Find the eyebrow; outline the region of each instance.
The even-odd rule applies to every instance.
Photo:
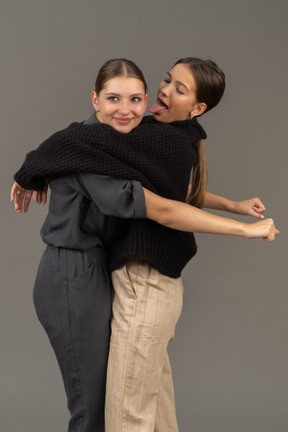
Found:
[[[122,95],[119,94],[114,92],[107,92],[109,93],[105,93],[105,95],[109,95],[118,96],[118,97]],[[129,95],[133,97],[138,96],[143,96],[143,93],[136,93],[131,95]]]
[[[183,83],[179,81],[175,81],[177,84],[182,86],[186,88],[189,93],[189,88]],[[172,76],[170,72],[167,72],[167,75],[170,77],[168,78],[172,78]]]

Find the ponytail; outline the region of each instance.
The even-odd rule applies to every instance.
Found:
[[[206,162],[204,148],[204,143],[202,139],[195,145],[198,153],[196,162],[193,167],[192,176],[192,182],[191,189],[186,200],[187,203],[191,205],[199,208],[203,208],[207,181],[207,175]]]

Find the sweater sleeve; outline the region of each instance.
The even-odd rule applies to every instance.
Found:
[[[138,172],[137,168],[124,160],[126,151],[122,156],[123,151],[117,152],[112,150],[125,143],[124,134],[113,134],[113,128],[105,128],[106,125],[80,126],[80,124],[72,123],[69,127],[54,134],[43,142],[38,148],[28,153],[23,164],[19,170],[15,173],[14,178],[16,182],[26,189],[41,190],[44,185],[45,177],[51,177],[68,173],[77,173],[90,172],[105,175],[112,175],[119,178],[125,178],[129,180],[137,180],[143,183],[147,187],[153,190],[153,187],[144,174]],[[90,133],[93,128],[93,134]]]
[[[42,143],[38,148],[27,155],[23,165],[13,178],[25,189],[41,189],[41,178],[54,176],[67,173],[91,172],[99,174],[109,175],[130,180],[139,180],[143,186],[155,192],[162,190],[167,197],[171,195],[171,186],[179,184],[178,179],[182,174],[178,167],[183,169],[185,164],[189,164],[190,170],[193,163],[192,159],[187,160],[187,154],[193,155],[190,150],[194,141],[199,140],[199,133],[196,127],[188,123],[188,131],[186,125],[180,127],[158,124],[142,124],[127,134],[123,134],[104,124],[90,126],[77,123],[72,123],[68,128],[54,134]],[[188,185],[188,179],[183,179],[184,184]]]
[[[29,175],[25,167],[25,162],[24,162],[21,167],[14,175],[14,180],[21,186],[26,189],[33,190],[41,190],[44,188],[45,182],[45,177],[39,177],[35,176],[35,177]]]

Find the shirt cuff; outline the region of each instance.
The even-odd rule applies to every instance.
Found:
[[[135,214],[134,218],[139,219],[143,219],[147,217],[146,206],[144,191],[142,186],[140,182],[136,181],[132,181],[133,189],[133,195],[135,206]]]

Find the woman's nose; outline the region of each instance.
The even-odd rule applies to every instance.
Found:
[[[169,84],[167,83],[166,85],[161,88],[160,93],[164,95],[164,96],[168,96],[170,92],[170,82]]]
[[[128,115],[129,113],[129,106],[127,101],[122,101],[119,107],[119,112],[124,115]]]

